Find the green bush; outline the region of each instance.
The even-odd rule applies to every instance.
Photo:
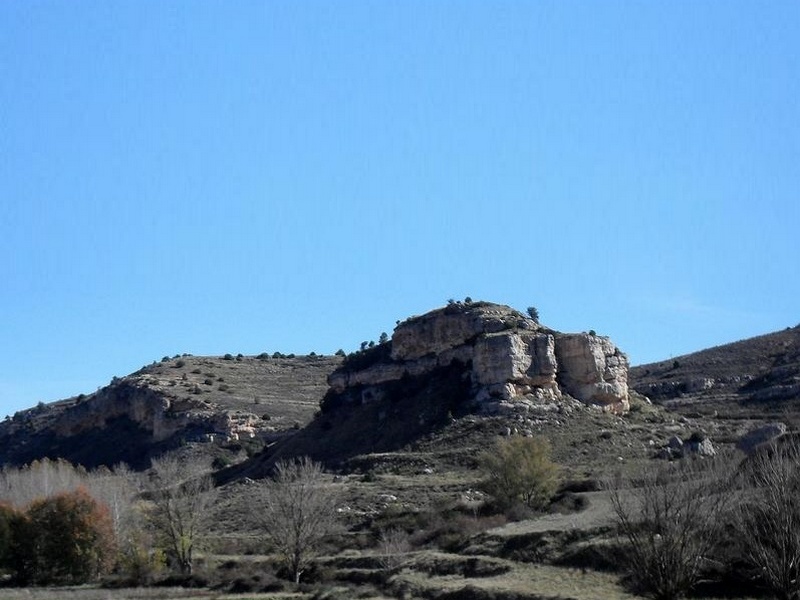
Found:
[[[521,502],[530,509],[540,509],[546,506],[557,489],[559,481],[559,468],[551,459],[551,446],[546,438],[513,436],[497,442],[492,450],[484,452],[479,458],[479,463],[486,476],[481,485],[482,490],[492,496],[501,508],[508,509]]]
[[[529,316],[534,322],[539,323],[539,312],[537,308],[533,306],[529,306],[526,311]]]

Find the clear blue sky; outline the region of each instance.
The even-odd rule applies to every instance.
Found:
[[[351,350],[393,328],[395,321],[467,296],[539,310],[544,324],[565,331],[595,330],[612,338],[638,365],[800,323],[800,2],[783,2],[482,2],[464,1],[240,2],[40,1],[6,0],[0,11],[0,414],[97,388],[165,355]]]

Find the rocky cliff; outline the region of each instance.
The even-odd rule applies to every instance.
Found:
[[[498,410],[511,403],[527,403],[541,401],[557,401],[565,395],[612,412],[622,413],[628,410],[628,359],[608,338],[590,333],[561,333],[545,327],[507,306],[483,302],[456,303],[407,320],[397,326],[390,341],[378,347],[352,356],[327,379],[330,386],[329,396],[345,395],[366,402],[384,395],[387,384],[409,377],[417,378],[454,364],[461,364],[470,383],[470,394],[473,400],[487,411]]]
[[[599,417],[612,417],[606,413],[625,413],[629,408],[627,358],[607,338],[590,333],[565,334],[549,329],[509,307],[485,302],[454,303],[399,323],[388,341],[349,355],[328,378],[329,388],[314,419],[294,436],[272,446],[260,454],[222,474],[221,482],[241,477],[264,477],[278,459],[305,455],[347,472],[361,457],[408,450],[468,423],[503,423],[502,431],[532,431],[542,427],[556,427],[594,412],[580,407],[595,406]]]
[[[162,360],[125,377],[117,378],[96,392],[21,411],[0,424],[0,464],[23,464],[42,457],[64,458],[87,467],[125,462],[136,468],[148,467],[151,457],[186,442],[197,441],[232,445],[246,442],[255,448],[293,431],[310,421],[326,388],[326,376],[342,362],[338,357],[280,357],[263,355],[259,357],[198,357],[186,355]]]
[[[123,461],[137,468],[147,467],[151,457],[185,442],[214,442],[207,448],[213,453],[220,444],[234,445],[250,454],[276,441],[275,451],[340,459],[366,451],[390,451],[410,443],[456,417],[474,413],[492,414],[519,410],[564,409],[578,401],[616,414],[628,411],[627,359],[608,338],[589,333],[558,333],[506,306],[483,302],[455,303],[399,323],[389,341],[342,359],[338,357],[231,356],[215,357],[174,356],[152,364],[93,393],[20,412],[0,425],[0,463],[21,464],[43,457],[61,457],[89,467]],[[358,410],[336,410],[347,406]]]

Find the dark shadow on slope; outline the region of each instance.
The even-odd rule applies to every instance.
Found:
[[[334,470],[341,467],[347,459],[362,454],[388,452],[400,449],[423,436],[444,427],[454,418],[467,413],[471,409],[469,366],[454,361],[450,366],[437,369],[420,377],[405,376],[399,380],[381,385],[378,391],[361,387],[350,388],[340,395],[330,391],[321,402],[321,410],[309,425],[287,440],[274,445],[246,462],[219,473],[219,482],[223,483],[242,477],[259,478],[267,475],[276,461],[285,458],[308,456]]]
[[[61,458],[77,465],[82,465],[88,469],[92,469],[102,465],[111,466],[123,462],[137,470],[149,468],[151,457],[159,455],[174,444],[169,442],[154,444],[152,434],[139,426],[129,418],[122,416],[108,421],[103,428],[94,428],[72,436],[63,436],[54,435],[49,431],[34,435],[9,450],[4,457],[4,464],[19,466],[44,458],[56,459]]]

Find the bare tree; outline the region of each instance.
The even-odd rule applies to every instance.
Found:
[[[193,554],[197,540],[202,532],[215,497],[216,493],[211,475],[210,457],[186,458],[182,460],[174,453],[153,460],[151,476],[148,487],[152,501],[150,520],[157,534],[161,538],[169,556],[183,575],[191,575],[193,567]]]
[[[277,463],[273,480],[266,481],[261,489],[264,510],[261,524],[267,538],[290,570],[295,583],[299,583],[302,574],[319,551],[323,539],[334,531],[337,524],[335,503],[338,495],[335,487],[327,481],[321,465],[306,457],[293,461],[281,461]]]
[[[730,480],[728,465],[721,460],[673,463],[649,471],[636,481],[618,482],[611,490],[610,495],[620,534],[627,543],[629,554],[629,574],[638,589],[656,600],[673,600],[684,596],[698,581],[720,539],[723,514],[727,507],[731,496],[726,490]]]
[[[745,488],[737,508],[735,522],[743,541],[744,557],[754,568],[758,577],[782,600],[795,600],[800,598],[800,463],[800,443],[794,438],[790,438],[775,447],[763,449],[745,463],[744,474]]]
[[[87,483],[87,472],[81,467],[76,467],[64,460],[51,460],[46,458],[21,468],[10,467],[4,468],[0,474],[0,498],[18,508],[23,508],[35,500],[49,497],[57,493],[70,492]]]
[[[392,528],[387,530],[382,531],[378,540],[378,554],[380,562],[383,568],[389,570],[393,569],[401,565],[407,557],[405,556],[411,549],[410,537],[406,531],[396,528]]]
[[[147,554],[144,539],[143,515],[139,509],[142,484],[140,475],[132,471],[124,462],[114,466],[112,470],[103,467],[89,473],[88,484],[91,495],[107,506],[117,545],[121,566],[129,570],[134,569],[134,563],[141,561]],[[135,565],[138,570],[141,565]]]

